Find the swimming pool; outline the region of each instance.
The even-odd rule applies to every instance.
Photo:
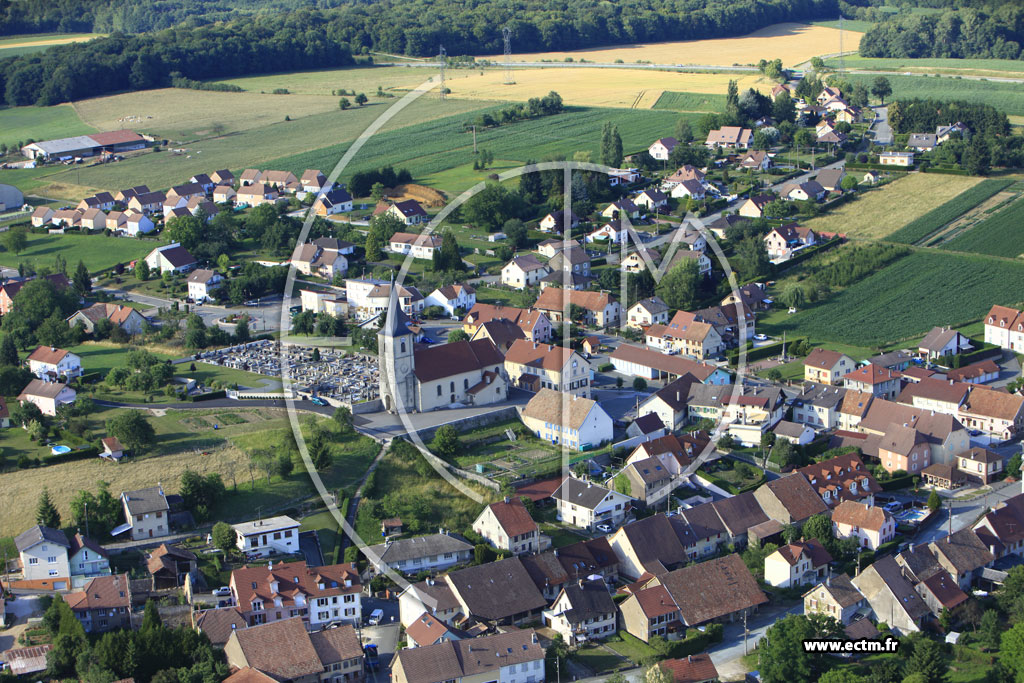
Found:
[[[51,453],[54,455],[58,455],[65,454],[71,451],[72,449],[65,445],[56,445],[51,448]]]
[[[910,508],[912,509],[904,510],[896,515],[896,519],[900,522],[908,524],[917,524],[921,522],[928,516],[929,512],[926,508],[919,509],[915,508]]]

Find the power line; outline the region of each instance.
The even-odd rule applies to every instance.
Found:
[[[515,83],[511,66],[511,35],[512,31],[508,26],[502,29],[504,45],[504,85],[510,85]]]
[[[442,101],[446,99],[445,70],[447,52],[442,44],[439,51],[440,73],[440,98]]]

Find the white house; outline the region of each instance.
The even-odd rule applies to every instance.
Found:
[[[424,571],[439,571],[471,561],[474,547],[467,542],[448,533],[438,533],[425,536],[391,540],[367,548],[366,555],[369,561],[371,573],[379,572],[386,568],[406,574],[414,574]]]
[[[161,273],[166,272],[184,272],[196,267],[197,261],[181,244],[177,242],[155,248],[144,258],[150,269]]]
[[[635,205],[654,211],[660,210],[668,206],[668,196],[664,193],[656,189],[646,189],[633,199]]]
[[[58,382],[51,382],[38,379],[33,379],[22,391],[18,398],[19,402],[29,402],[35,404],[44,415],[56,416],[58,406],[73,403],[77,395],[76,391],[65,384]]]
[[[70,544],[62,531],[43,526],[36,525],[16,537],[15,544],[21,562],[23,582],[26,587],[33,585],[43,589],[62,590],[70,588],[70,578],[71,574],[68,555]]]
[[[59,378],[74,378],[82,375],[81,357],[67,350],[46,346],[38,346],[28,357],[29,371],[41,380],[53,381]]]
[[[425,298],[425,306],[438,306],[444,309],[448,317],[457,315],[456,308],[465,313],[472,309],[476,302],[476,291],[472,286],[465,284],[453,284],[438,288]]]
[[[608,637],[616,632],[617,610],[604,581],[586,581],[581,579],[573,583],[568,583],[561,591],[551,607],[542,613],[544,623],[562,636],[565,643],[575,645]]]
[[[135,236],[140,233],[145,234],[151,232],[155,229],[155,225],[149,217],[139,212],[130,211],[125,214],[125,220],[119,229],[125,234],[131,236]]]
[[[628,237],[628,232],[626,228],[622,226],[619,220],[612,220],[596,230],[586,235],[585,240],[588,243],[599,241],[607,243],[609,241],[615,244],[622,244]]]
[[[391,205],[386,210],[386,212],[402,221],[406,225],[415,225],[421,223],[429,222],[429,216],[420,204],[415,200],[404,200]]]
[[[832,520],[834,532],[837,538],[856,538],[859,546],[866,549],[875,550],[895,537],[896,523],[892,516],[882,508],[850,500],[843,500],[832,512]]]
[[[188,289],[188,295],[195,303],[201,303],[210,298],[213,290],[219,288],[223,283],[223,278],[218,272],[206,269],[198,269],[189,274],[187,279]]]
[[[607,525],[612,528],[619,526],[624,520],[627,512],[631,506],[631,497],[588,481],[584,481],[570,476],[566,478],[552,496],[555,501],[559,520],[580,528],[592,529],[597,525]]]
[[[389,240],[389,250],[394,253],[405,255],[411,254],[413,258],[424,259],[432,259],[436,250],[441,249],[442,238],[433,234],[429,235],[416,234],[403,232],[397,232]]]
[[[231,525],[236,535],[236,546],[248,556],[262,557],[274,554],[291,554],[299,551],[298,534],[300,523],[287,516],[280,516],[271,518]]]
[[[675,198],[690,197],[696,200],[700,200],[704,198],[706,194],[706,186],[696,180],[684,180],[673,186],[670,192],[671,197]]]
[[[122,492],[121,500],[126,520],[126,524],[116,528],[111,532],[112,536],[129,530],[131,540],[139,540],[166,536],[170,534],[169,514],[170,507],[161,485],[150,487],[133,491]]]
[[[517,289],[522,289],[539,285],[540,281],[552,271],[547,264],[539,262],[531,253],[515,257],[501,269],[501,284]]]
[[[679,144],[678,140],[672,137],[667,137],[656,140],[649,148],[648,152],[651,157],[657,160],[663,161],[667,161],[675,147]]]
[[[521,418],[525,425],[540,438],[551,443],[561,443],[570,448],[581,451],[611,441],[613,434],[613,426],[612,419],[596,401],[542,387],[528,403],[522,411]]]

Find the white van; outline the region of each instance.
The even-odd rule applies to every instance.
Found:
[[[371,612],[368,621],[368,625],[379,625],[383,618],[383,611],[380,609],[376,609]]]

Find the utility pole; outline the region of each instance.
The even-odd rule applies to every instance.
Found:
[[[446,100],[445,67],[446,67],[446,50],[442,44],[439,51],[440,71],[440,98],[442,101]]]
[[[744,628],[744,655],[748,655],[748,647],[747,643],[749,631],[747,625],[747,610],[744,610],[743,616]]]
[[[88,505],[86,501],[84,504],[84,511],[85,521],[86,535],[87,539],[89,537],[88,516]]]

